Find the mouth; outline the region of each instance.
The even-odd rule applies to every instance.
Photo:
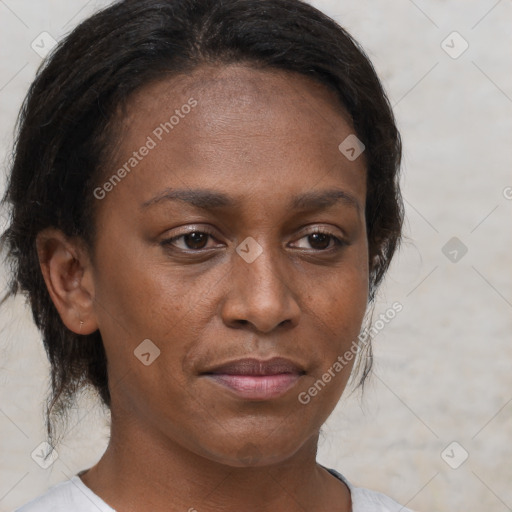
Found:
[[[266,400],[278,398],[294,387],[306,372],[301,366],[288,359],[278,357],[264,361],[253,358],[243,359],[233,361],[211,369],[200,374],[217,384],[226,388],[240,398],[248,400]]]

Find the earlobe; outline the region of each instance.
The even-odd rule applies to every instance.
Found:
[[[41,271],[51,298],[63,322],[67,328],[78,334],[89,334],[98,329],[96,318],[94,312],[94,294],[93,281],[90,277],[92,270],[90,260],[84,246],[77,240],[70,239],[60,230],[53,228],[48,228],[37,234],[36,245]]]

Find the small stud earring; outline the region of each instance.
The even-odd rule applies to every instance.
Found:
[[[81,332],[82,326],[84,322],[82,321],[80,321],[79,332],[80,334]]]

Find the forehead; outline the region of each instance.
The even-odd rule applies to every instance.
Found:
[[[190,73],[159,80],[140,89],[128,102],[120,120],[119,147],[112,169],[125,164],[136,150],[151,140],[154,146],[130,173],[128,189],[145,202],[162,190],[171,188],[179,183],[180,187],[197,184],[237,192],[240,198],[246,193],[272,192],[276,199],[289,192],[294,193],[314,187],[315,183],[342,185],[360,198],[365,195],[366,177],[364,155],[350,162],[337,147],[354,132],[350,119],[333,90],[309,77],[280,70],[258,69],[238,64],[200,67]]]
[[[142,87],[131,96],[127,109],[123,115],[126,119],[138,114],[141,109],[160,109],[165,102],[172,106],[181,99],[185,99],[193,93],[212,109],[215,104],[229,102],[233,110],[260,110],[262,105],[289,104],[301,105],[308,110],[314,109],[315,106],[330,110],[336,115],[341,116],[349,125],[352,120],[339,100],[334,90],[312,78],[299,73],[268,67],[256,67],[241,62],[232,64],[202,65],[190,71],[166,78],[164,77]],[[328,123],[333,119],[323,119]]]

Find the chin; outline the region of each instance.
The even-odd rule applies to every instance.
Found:
[[[304,439],[293,439],[285,428],[281,428],[281,432],[286,433],[286,437],[278,438],[274,435],[263,434],[263,436],[255,433],[254,436],[244,435],[242,440],[236,444],[236,436],[228,434],[229,442],[225,439],[219,440],[218,446],[212,446],[210,441],[210,446],[206,447],[201,451],[201,455],[215,462],[228,466],[240,468],[246,467],[251,468],[263,467],[278,464],[291,458],[301,447],[305,441]]]

